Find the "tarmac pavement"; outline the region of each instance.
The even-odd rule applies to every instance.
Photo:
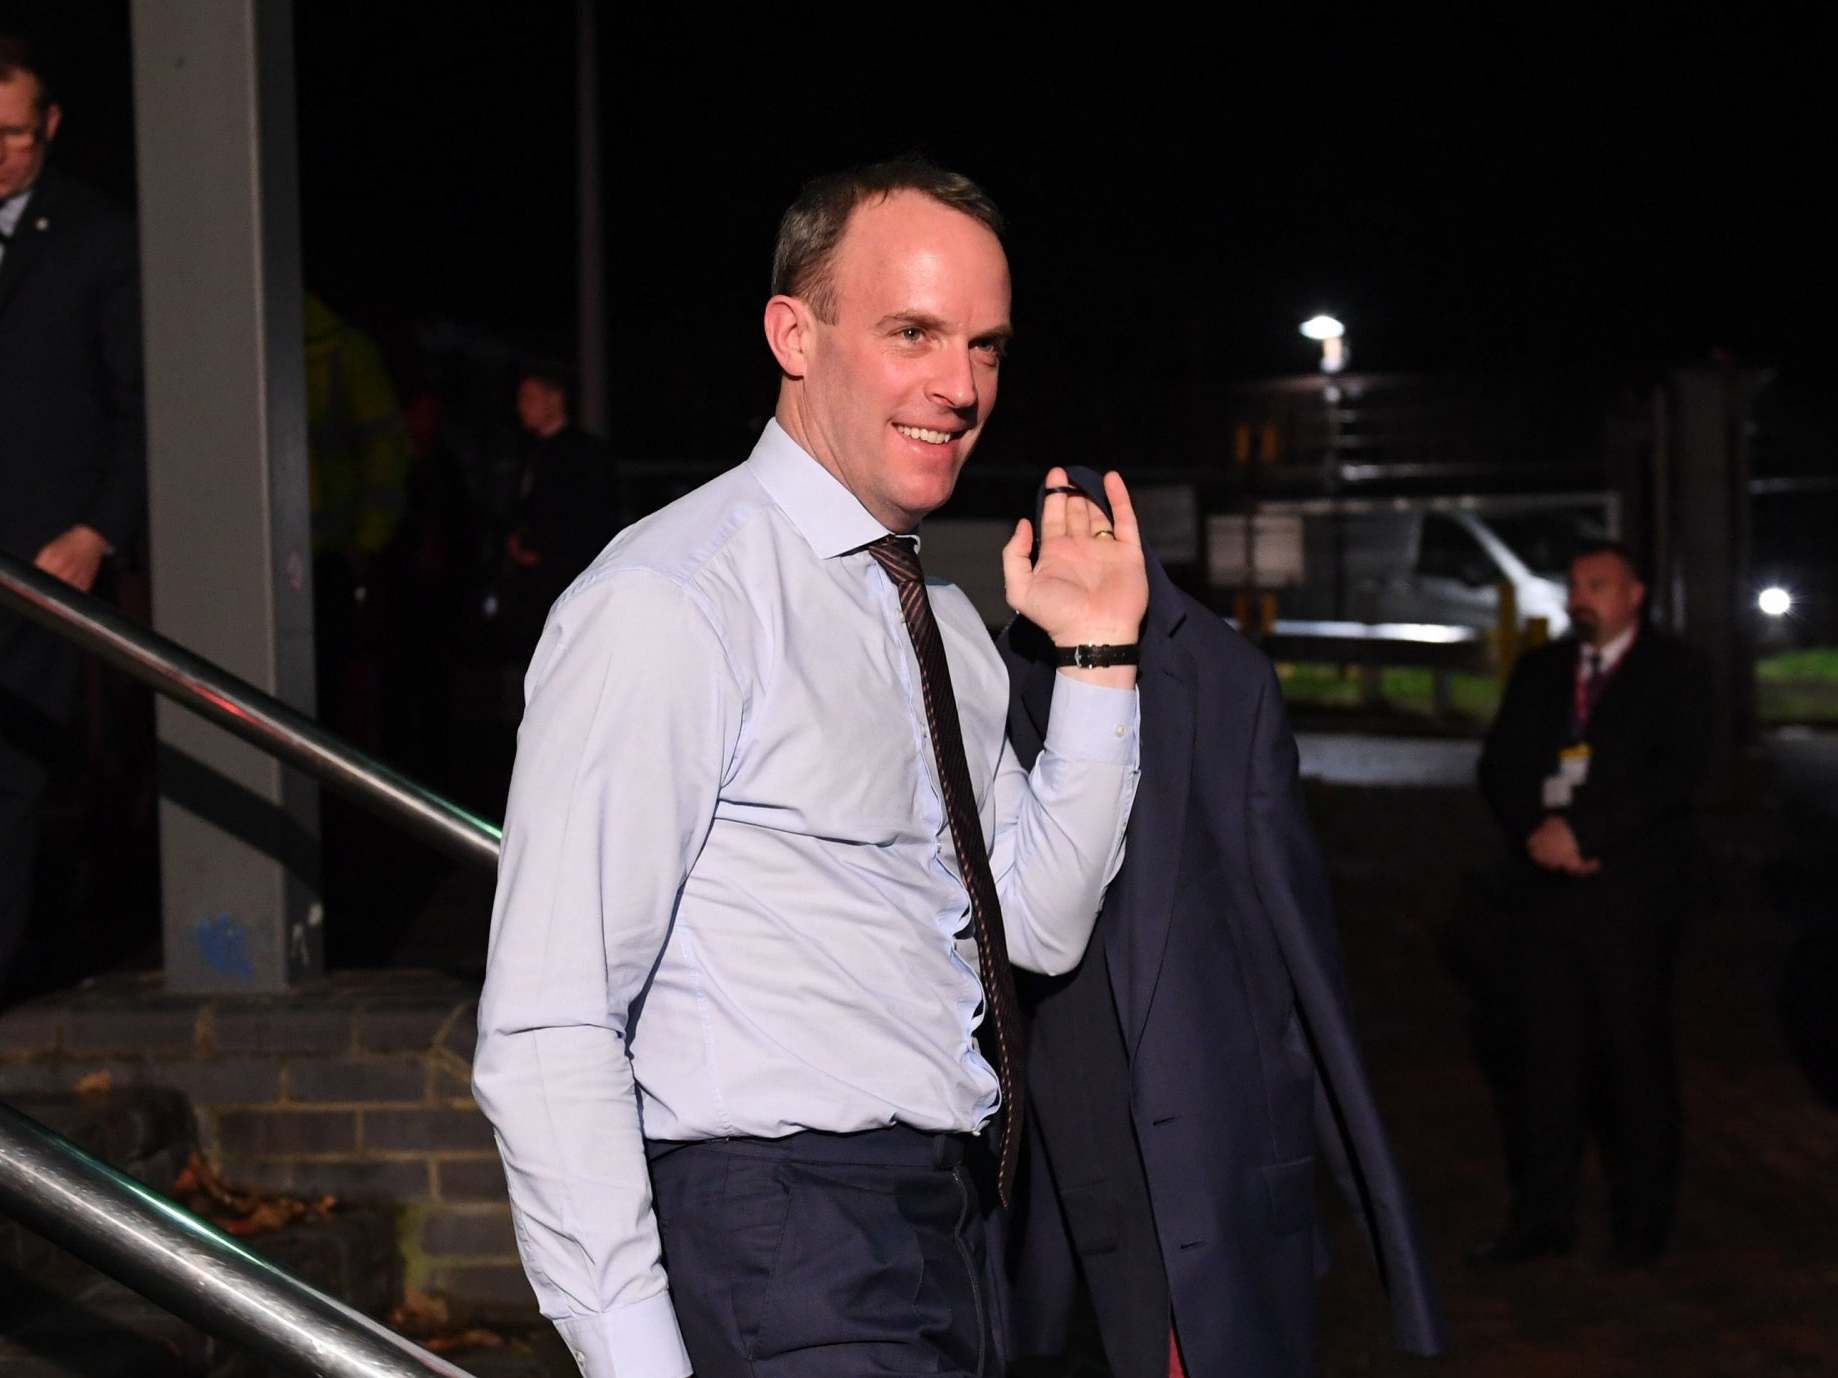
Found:
[[[1440,966],[1430,935],[1460,894],[1452,868],[1483,858],[1497,844],[1470,788],[1348,787],[1315,790],[1313,809],[1334,872],[1349,970],[1380,1103],[1411,1182],[1444,1289],[1453,1343],[1449,1356],[1426,1363],[1390,1347],[1381,1295],[1362,1243],[1344,1212],[1335,1210],[1338,1262],[1323,1288],[1323,1375],[1463,1374],[1479,1378],[1776,1378],[1838,1374],[1838,1109],[1818,1096],[1782,1031],[1782,981],[1801,967],[1805,933],[1835,921],[1829,822],[1819,811],[1838,808],[1838,737],[1772,737],[1748,803],[1717,810],[1704,820],[1704,881],[1680,962],[1678,1008],[1685,1109],[1685,1149],[1677,1242],[1655,1268],[1631,1271],[1610,1267],[1602,1183],[1593,1163],[1576,1255],[1477,1275],[1463,1268],[1462,1252],[1498,1228],[1506,1206],[1493,1104],[1469,1055],[1462,995]],[[1838,1004],[1823,986],[1822,1011]]]
[[[1836,919],[1829,806],[1838,808],[1838,736],[1774,735],[1741,802],[1708,818],[1701,898],[1681,959],[1678,995],[1687,1120],[1677,1246],[1654,1270],[1629,1273],[1609,1268],[1601,1180],[1593,1171],[1576,1255],[1477,1277],[1462,1266],[1463,1251],[1498,1228],[1506,1205],[1493,1105],[1470,1056],[1463,994],[1441,966],[1433,930],[1460,905],[1462,871],[1484,863],[1500,844],[1472,786],[1476,741],[1305,731],[1299,738],[1312,811],[1330,863],[1362,1035],[1386,1118],[1413,1188],[1446,1298],[1453,1352],[1426,1362],[1391,1347],[1381,1287],[1351,1218],[1325,1183],[1321,1199],[1332,1226],[1337,1261],[1322,1288],[1323,1377],[1451,1374],[1487,1378],[1776,1378],[1838,1374],[1838,1111],[1819,1099],[1793,1055],[1779,1016],[1784,975],[1816,971],[1800,959],[1805,934]],[[463,868],[435,867],[394,961],[477,969],[490,881]],[[1030,1378],[1101,1378],[1106,1372],[1089,1336],[1062,1364],[1029,1367]]]
[[[1600,1176],[1593,1176],[1575,1256],[1477,1276],[1462,1268],[1463,1251],[1498,1228],[1506,1205],[1492,1103],[1469,1054],[1462,995],[1437,958],[1434,930],[1460,903],[1462,870],[1483,863],[1500,845],[1472,787],[1475,741],[1302,732],[1303,770],[1335,886],[1350,977],[1369,1064],[1445,1290],[1453,1352],[1438,1361],[1403,1357],[1390,1344],[1382,1291],[1350,1216],[1323,1190],[1338,1257],[1322,1288],[1322,1375],[1451,1374],[1488,1378],[1779,1378],[1838,1374],[1838,1109],[1819,1095],[1800,1061],[1830,1036],[1838,977],[1830,940],[1838,933],[1838,734],[1774,734],[1741,798],[1706,819],[1702,885],[1681,961],[1678,995],[1686,1116],[1682,1193],[1677,1245],[1653,1270],[1626,1273],[1608,1267]],[[432,854],[362,820],[329,816],[327,833],[368,913],[340,905],[342,964],[435,966],[475,974],[482,963],[491,877]],[[1089,1347],[1058,1368],[1029,1371],[1096,1378],[1105,1371]],[[537,1355],[503,1353],[498,1361],[547,1367],[549,1333],[535,1332]]]

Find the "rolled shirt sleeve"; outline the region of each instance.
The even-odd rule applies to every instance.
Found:
[[[1063,974],[1077,966],[1093,930],[1106,888],[1122,864],[1125,834],[1139,778],[1139,703],[1137,691],[1098,686],[1056,674],[1047,735],[1032,772],[1024,772],[1005,742],[996,783],[991,865],[997,881],[1010,960],[1019,967],[1047,974]]]
[[[626,1046],[628,1013],[666,943],[678,894],[708,830],[724,769],[734,750],[743,697],[715,633],[692,595],[669,578],[625,570],[575,588],[553,610],[529,673],[499,873],[474,1075],[475,1095],[494,1128],[506,1173],[519,1249],[539,1303],[590,1378],[682,1378],[691,1371],[669,1298],[652,1207],[635,1082]]]

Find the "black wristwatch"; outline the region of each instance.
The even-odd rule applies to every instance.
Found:
[[[1100,668],[1122,665],[1138,665],[1140,660],[1140,643],[1100,645],[1083,644],[1056,648],[1055,663],[1059,667]]]

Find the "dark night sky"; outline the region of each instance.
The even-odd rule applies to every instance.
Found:
[[[757,322],[775,217],[807,174],[917,146],[981,179],[1009,214],[1021,342],[1006,381],[1002,431],[1022,431],[1075,403],[1108,435],[1155,425],[1195,383],[1310,369],[1315,355],[1295,324],[1319,308],[1347,319],[1361,369],[1520,368],[1702,357],[1714,347],[1776,363],[1817,345],[1799,324],[1815,247],[1808,188],[1826,157],[1788,64],[1794,32],[1755,24],[1742,33],[1704,35],[1700,59],[1661,52],[1646,35],[1592,34],[1565,68],[1514,54],[1514,36],[1494,29],[1439,59],[1393,32],[1331,45],[1241,41],[1210,40],[1199,63],[1058,58],[1003,47],[924,77],[864,41],[861,57],[821,56],[762,34],[749,65],[687,47],[682,35],[603,34],[615,362],[629,438],[656,446],[726,435],[771,394]],[[528,6],[506,34],[497,6],[442,6],[448,26],[432,31],[421,8],[319,2],[298,10],[308,247],[313,262],[360,293],[392,292],[404,305],[506,323],[567,324],[572,283],[571,6]],[[1314,102],[1297,93],[1305,73],[1338,94]]]
[[[1347,320],[1358,368],[1527,370],[1704,358],[1713,348],[1803,371],[1824,360],[1824,328],[1808,322],[1830,236],[1813,204],[1830,158],[1810,81],[1814,29],[1809,6],[1698,30],[1687,49],[1661,33],[1595,22],[1586,33],[1510,28],[1488,21],[1413,36],[1388,25],[1286,34],[1145,32],[1076,55],[961,33],[921,58],[910,36],[859,41],[833,53],[811,34],[635,31],[615,6],[602,35],[616,407],[623,445],[673,453],[737,444],[772,392],[757,321],[773,224],[805,175],[917,146],[981,179],[1009,214],[1021,339],[1006,381],[999,435],[1077,411],[1106,435],[1155,430],[1184,393],[1209,382],[1307,370],[1315,355],[1294,326],[1319,308]],[[457,318],[509,336],[567,335],[573,315],[573,6],[561,0],[503,4],[301,0],[296,4],[303,214],[309,278],[347,309]],[[125,4],[91,0],[53,7],[52,36],[85,44],[69,75],[68,162],[123,185],[118,132],[128,115]]]

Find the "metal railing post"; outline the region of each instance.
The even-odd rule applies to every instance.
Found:
[[[346,744],[304,714],[162,636],[126,618],[102,600],[83,594],[15,557],[0,552],[0,602],[89,651],[195,713],[281,759],[453,853],[495,867],[502,830]]]

